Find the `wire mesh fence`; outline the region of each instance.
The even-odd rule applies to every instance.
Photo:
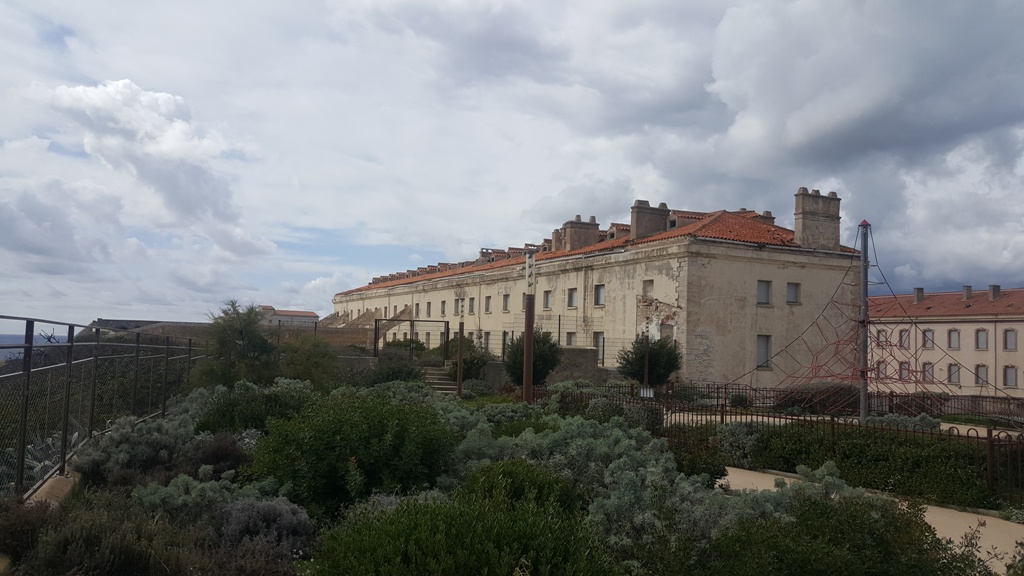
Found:
[[[187,338],[106,329],[102,330],[29,318],[0,316],[6,327],[18,322],[23,328],[24,338],[17,344],[10,338],[0,344],[0,453],[0,495],[21,494],[55,473],[63,473],[66,459],[91,436],[106,429],[114,419],[124,416],[142,418],[165,412],[167,399],[181,390],[188,380],[191,367],[204,359],[202,347],[204,342]],[[55,336],[56,328],[46,333],[47,326],[59,326],[68,336]]]

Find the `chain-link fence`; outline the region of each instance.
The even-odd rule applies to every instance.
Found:
[[[191,367],[202,360],[204,342],[194,339],[88,327],[29,318],[0,316],[0,327],[21,326],[24,338],[6,337],[0,343],[0,445],[0,495],[22,494],[55,473],[63,473],[66,459],[91,436],[106,429],[114,419],[124,416],[143,418],[165,412],[167,399],[180,391],[187,382]]]

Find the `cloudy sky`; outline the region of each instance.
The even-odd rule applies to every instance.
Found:
[[[478,249],[537,242],[575,214],[625,222],[635,197],[691,210],[770,209],[782,225],[792,226],[793,196],[799,186],[837,191],[843,199],[844,243],[854,245],[858,221],[870,220],[882,270],[897,291],[955,289],[963,284],[1024,286],[1024,71],[1024,4],[1015,1],[961,2],[866,0],[848,2],[663,0],[448,1],[444,0],[88,2],[4,0],[0,10],[0,313],[86,323],[97,317],[199,320],[228,299],[329,313],[333,293],[364,284],[374,275],[475,257]]]

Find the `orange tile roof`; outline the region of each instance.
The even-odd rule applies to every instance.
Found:
[[[932,293],[925,293],[921,302],[915,302],[915,294],[891,296],[878,296],[869,298],[869,319],[893,319],[916,318],[1015,316],[1024,315],[1024,289],[1012,289],[1000,290],[1000,294],[995,300],[991,300],[989,290],[974,290],[971,298],[965,301],[963,291]]]
[[[559,258],[594,253],[688,236],[760,245],[767,245],[798,248],[793,231],[751,217],[745,213],[734,213],[723,210],[711,213],[671,211],[675,214],[682,214],[699,219],[695,222],[633,241],[627,236],[603,241],[571,251],[562,250],[537,252],[534,261],[539,262]],[[480,263],[468,262],[463,266],[437,272],[404,277],[384,276],[380,279],[389,279],[338,293],[337,297],[372,290],[461,275],[471,274],[511,266],[522,266],[526,256],[512,252],[508,259]],[[856,253],[852,248],[840,247],[843,252]]]

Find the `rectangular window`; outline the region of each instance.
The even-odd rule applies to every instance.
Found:
[[[484,332],[483,335],[483,347],[485,352],[488,352],[490,347],[490,332]]]
[[[960,368],[959,364],[953,363],[948,365],[948,382],[951,384],[960,384]]]
[[[905,381],[910,379],[910,362],[899,362],[899,380]]]
[[[476,298],[473,297],[469,298],[469,306],[468,313],[471,314],[475,314],[475,299]]]
[[[603,366],[605,358],[605,338],[603,332],[593,332],[593,346],[597,349],[598,363]]]
[[[542,297],[543,309],[551,309],[552,305],[552,290],[545,290]]]
[[[403,332],[403,336],[402,340],[404,341],[408,341],[408,332]]]
[[[978,386],[985,386],[988,382],[987,365],[975,365],[975,384]]]
[[[523,292],[522,295],[522,308],[520,309],[525,310],[526,308],[525,306],[526,302],[527,296],[526,292]]]
[[[1004,350],[1011,351],[1017,350],[1017,331],[1014,329],[1005,329],[1004,332]]]
[[[419,318],[420,316],[420,305],[421,304],[417,303],[414,306],[414,317]]]
[[[397,316],[398,314],[398,309],[397,305],[394,305],[393,312],[393,317]]]
[[[899,347],[903,349],[908,349],[910,346],[910,330],[899,330]]]
[[[653,297],[654,287],[654,280],[652,279],[642,280],[642,297],[649,298]]]
[[[978,329],[975,334],[976,338],[976,343],[975,348],[978,350],[988,350],[988,333],[986,329]]]
[[[952,329],[948,331],[948,344],[947,348],[952,350],[956,350],[960,348],[960,331],[956,329]]]
[[[419,341],[419,334],[418,332],[414,332],[413,335],[413,340]]]
[[[1003,379],[1004,387],[1013,388],[1017,388],[1017,370],[1015,366],[1004,366],[1003,375]]]
[[[566,332],[566,346],[572,346],[576,345],[576,336],[577,336],[576,332]]]
[[[426,316],[427,318],[431,317],[431,302],[428,301],[426,304]]]
[[[771,335],[757,335],[756,344],[757,342],[757,356],[756,360],[758,369],[770,369],[771,351]]]
[[[443,318],[446,314],[446,302],[447,301],[443,300],[440,303],[440,314]]]
[[[876,379],[883,379],[887,377],[886,370],[886,364],[883,360],[876,363],[875,370]]]
[[[594,286],[594,306],[603,306],[605,303],[605,284],[598,284]]]
[[[930,329],[923,330],[923,349],[934,349],[934,331]]]
[[[491,296],[485,296],[484,305],[484,313],[491,313]]]
[[[431,336],[430,332],[426,332],[428,333],[425,333],[425,343],[424,341],[425,348],[430,349],[431,345]]]
[[[929,362],[925,362],[922,366],[922,380],[929,383],[934,382],[934,367],[933,363]]]
[[[509,312],[510,298],[510,294],[502,294],[502,312]]]
[[[577,307],[577,288],[569,288],[567,292],[567,307],[572,308]]]
[[[770,305],[771,283],[770,281],[758,280],[757,285],[757,305]]]
[[[885,346],[888,342],[888,336],[887,331],[883,330],[877,330],[876,335],[876,346],[881,348]]]
[[[397,341],[397,334],[398,333],[394,332],[390,335],[392,335],[392,341]]]
[[[801,299],[800,291],[801,285],[798,283],[787,283],[787,287],[786,298],[787,304],[796,304],[800,303]]]

